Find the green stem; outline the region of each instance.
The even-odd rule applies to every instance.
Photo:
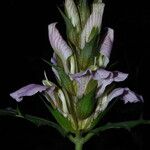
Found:
[[[76,134],[76,136],[74,137],[71,135],[68,136],[68,137],[70,140],[71,141],[75,144],[75,150],[82,150],[83,146],[94,134],[93,133],[89,133],[84,137],[83,138],[80,134]]]
[[[76,142],[75,145],[75,150],[82,150],[83,146],[83,143],[79,142]]]

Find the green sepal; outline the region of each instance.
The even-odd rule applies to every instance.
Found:
[[[50,106],[44,101],[45,106],[46,106],[51,113],[58,123],[65,131],[66,132],[68,132],[66,133],[70,132],[74,133],[74,130],[71,124],[71,121],[67,119],[69,118],[64,117],[57,109],[54,109]]]
[[[85,119],[90,116],[93,112],[95,106],[95,102],[94,97],[95,97],[95,93],[96,92],[92,91],[91,92],[85,95],[80,99],[78,100],[77,105],[77,116],[81,119]]]

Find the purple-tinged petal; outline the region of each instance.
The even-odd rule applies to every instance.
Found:
[[[55,65],[57,65],[56,56],[56,54],[54,52],[53,55],[51,59],[51,63]]]
[[[99,88],[96,94],[96,98],[100,97],[104,92],[107,86],[111,84],[113,81],[113,79],[109,78],[111,79],[106,79],[101,82],[102,83],[98,82],[98,84]]]
[[[143,101],[143,97],[142,96],[135,93],[128,88],[117,88],[113,90],[108,96],[108,100],[109,102],[114,98],[118,97],[118,96],[123,100],[125,104],[129,102],[132,103],[138,102],[139,101]]]
[[[103,93],[105,90],[106,86],[112,83],[113,81],[113,76],[112,72],[102,69],[100,69],[96,71],[93,78],[98,81],[98,85],[99,89],[97,92],[96,97],[99,97],[102,93],[103,95]]]
[[[127,80],[128,74],[117,71],[114,71],[113,74],[114,81],[117,82],[124,81],[126,78]]]
[[[110,54],[112,49],[114,38],[114,30],[110,28],[108,28],[107,34],[106,34],[104,39],[101,45],[100,52],[104,57],[104,62],[103,63],[105,68],[109,62]]]
[[[95,72],[94,77],[95,80],[100,80],[107,79],[112,73],[109,71],[103,69],[99,69]]]
[[[81,48],[83,49],[85,45],[86,42],[90,42],[88,41],[92,30],[95,26],[96,29],[97,27],[100,32],[101,22],[102,24],[102,19],[104,8],[104,3],[98,2],[99,3],[94,3],[93,6],[92,12],[89,18],[88,19],[86,24],[85,25],[83,30],[81,34]]]
[[[88,74],[91,75],[92,73],[93,72],[89,69],[86,70],[75,74],[70,74],[70,76],[72,79],[76,79],[79,78]]]
[[[108,96],[108,100],[109,102],[113,99],[123,94],[124,90],[124,88],[117,88],[113,90]]]
[[[124,101],[126,103],[131,102],[129,103],[134,103],[140,101],[144,102],[142,101],[144,101],[142,96],[137,94],[129,89],[130,88],[125,88],[124,92],[122,96],[122,98]]]
[[[56,87],[54,85],[50,87],[45,91],[49,94],[47,95],[51,96],[52,95]],[[52,99],[53,99],[53,98],[52,97]]]
[[[50,103],[51,101],[52,99],[52,103],[53,103],[55,107],[58,107],[58,102],[57,104],[55,96],[54,91],[56,87],[54,85],[50,87],[44,92],[48,94],[48,97],[45,93],[45,96]]]
[[[77,95],[79,98],[82,97],[86,89],[87,85],[91,79],[92,78],[92,74],[91,70],[86,70],[86,71],[74,74],[71,74],[70,77],[74,80],[76,81],[77,85]]]
[[[30,84],[26,86],[25,86],[18,90],[10,94],[10,96],[18,102],[22,101],[23,97],[26,96],[31,96],[37,93],[37,92],[41,92],[46,90],[47,88],[48,87],[36,84]]]
[[[113,72],[102,69],[100,69],[96,71],[93,77],[94,79],[98,81],[98,85],[99,89],[97,93],[96,97],[99,97],[104,92],[106,87],[112,83],[113,81],[117,82],[124,81],[127,77],[129,75],[121,72],[115,71]]]
[[[96,118],[100,112],[105,110],[105,109],[108,105],[111,100],[117,97],[119,97],[123,100],[125,104],[129,102],[132,103],[138,102],[139,101],[143,101],[143,97],[135,93],[128,88],[117,88],[115,89],[109,94],[108,95],[106,94],[98,99],[98,104],[95,111],[94,118]]]
[[[49,36],[49,40],[51,45],[54,50],[54,51],[60,58],[61,59],[64,66],[66,72],[68,72],[67,61],[68,58],[72,55],[72,51],[71,49],[63,39],[56,27],[56,23],[53,23],[48,26]]]
[[[53,53],[53,57],[51,59],[51,63],[55,65],[57,65],[56,55],[57,54]],[[57,71],[54,67],[53,68],[52,66],[52,70],[55,75],[56,76],[59,81],[60,79],[59,75]]]

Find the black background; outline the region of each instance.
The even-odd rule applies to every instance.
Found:
[[[1,20],[1,36],[2,40],[0,56],[1,82],[0,86],[1,90],[0,108],[15,107],[16,103],[9,97],[9,93],[29,83],[40,83],[43,78],[43,73],[45,69],[51,81],[55,81],[54,76],[49,66],[47,66],[40,58],[50,59],[52,55],[52,50],[49,43],[47,25],[53,22],[59,22],[58,27],[63,36],[65,36],[65,30],[63,21],[58,11],[57,6],[62,7],[63,1],[61,0],[38,1],[18,0],[10,0],[1,5],[3,8]],[[148,83],[149,71],[150,29],[150,7],[146,1],[139,2],[135,0],[130,1],[130,0],[123,1],[115,0],[105,0],[106,7],[105,8],[103,23],[103,27],[112,27],[115,31],[115,39],[111,59],[112,63],[116,61],[119,63],[113,68],[130,74],[130,75],[127,81],[119,85],[124,86],[128,86],[133,90],[143,95],[144,99],[144,104],[129,104],[125,105],[121,102],[117,104],[113,110],[108,114],[103,122],[114,121],[123,121],[133,119],[138,119],[141,115],[146,119],[150,119],[149,112],[149,85]],[[24,120],[7,117],[0,117],[0,145],[3,149],[14,148],[17,150],[23,149],[42,150],[51,150],[73,149],[73,144],[59,135],[54,129],[45,127],[38,128],[32,124]],[[101,149],[109,150],[144,149],[148,149],[150,136],[150,127],[146,125],[142,125],[135,128],[130,132],[123,130],[110,130],[93,139],[85,145],[85,149],[92,149],[96,150]],[[29,98],[25,98],[23,102],[19,104],[19,106],[23,112],[48,118],[53,119],[37,96]]]

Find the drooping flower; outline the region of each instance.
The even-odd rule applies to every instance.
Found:
[[[103,97],[99,97],[98,100],[97,106],[95,111],[94,118],[96,118],[101,112],[105,110],[108,105],[110,101],[117,97],[118,97],[122,100],[123,100],[125,104],[129,102],[130,103],[143,102],[143,98],[142,96],[135,93],[128,88],[117,88],[108,93],[105,93]]]
[[[114,98],[120,96],[122,97],[120,98],[124,100],[124,103],[129,103],[127,102],[134,103],[140,101],[142,102],[143,101],[143,97],[140,95],[139,95],[132,91],[128,88],[117,88],[115,89],[110,93],[108,97],[109,101],[110,101]]]

